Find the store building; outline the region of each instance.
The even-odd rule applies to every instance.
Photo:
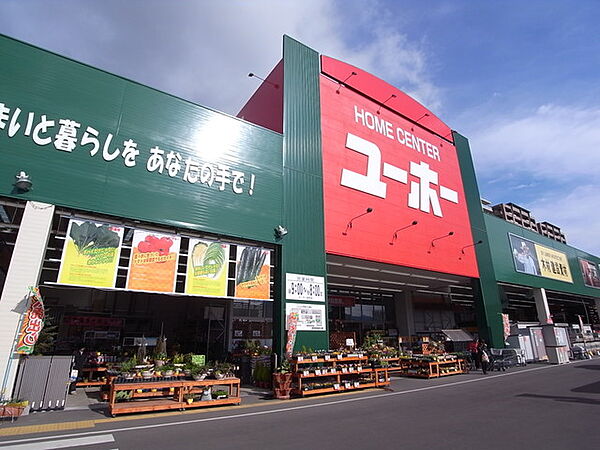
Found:
[[[39,286],[53,323],[59,328],[55,350],[64,354],[81,345],[109,352],[135,347],[136,339],[154,339],[163,332],[172,351],[197,352],[218,360],[246,341],[257,340],[281,354],[286,344],[286,319],[291,311],[299,314],[296,347],[329,348],[331,336],[352,336],[359,342],[372,329],[394,336],[426,335],[447,328],[471,328],[496,346],[503,346],[502,313],[506,302],[497,282],[598,297],[597,291],[575,280],[570,290],[547,278],[534,277],[505,269],[514,260],[504,241],[509,225],[483,213],[467,139],[449,128],[429,110],[393,86],[357,68],[320,54],[286,36],[283,41],[283,57],[235,118],[183,100],[0,35],[0,60],[4,69],[0,75],[0,228],[1,233],[0,366],[4,391],[10,390],[19,357],[14,351],[29,286]],[[559,246],[568,255],[574,280],[578,274],[574,257],[598,264],[597,258],[537,235],[540,244]]]

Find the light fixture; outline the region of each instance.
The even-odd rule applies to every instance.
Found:
[[[284,237],[284,236],[288,234],[288,229],[281,225],[278,225],[278,226],[274,228],[275,237],[278,239],[280,239]]]
[[[276,89],[280,88],[279,87],[279,85],[277,84],[262,78],[253,73],[249,73],[248,76],[249,77],[254,77],[272,86]]]
[[[424,113],[422,116],[415,120],[415,123],[419,123],[419,121],[426,117],[429,117],[429,113]],[[411,127],[411,131],[414,131],[414,127]]]
[[[398,232],[416,225],[418,224],[418,221],[414,220],[408,225],[400,228],[394,231],[393,237],[391,241],[390,240],[389,245],[394,245],[394,243],[397,238],[397,234]]]
[[[461,253],[463,255],[465,254],[464,250],[467,248],[476,246],[477,245],[482,244],[483,242],[482,240],[478,240],[478,241],[472,244],[467,245],[463,247],[462,246]],[[459,259],[460,261],[462,258],[462,256],[460,256]]]
[[[365,212],[358,215],[352,218],[348,223],[344,232],[342,232],[342,235],[346,236],[347,234],[348,230],[352,228],[352,224],[354,220],[360,217],[370,213],[373,211],[373,208],[368,207]]]
[[[30,175],[27,175],[25,171],[21,171],[15,176],[16,180],[16,181],[14,185],[20,190],[26,192],[30,190],[32,186],[32,182],[29,176]]]
[[[428,253],[431,253],[431,249],[436,246],[435,245],[434,242],[441,239],[454,235],[454,232],[452,231],[451,230],[448,234],[432,239],[430,246],[428,250]]]
[[[387,103],[390,99],[398,97],[394,94],[391,94],[379,107],[376,113],[379,115],[380,113],[381,107]]]
[[[338,87],[336,91],[337,94],[341,93],[340,92],[340,90],[343,84],[345,84],[347,80],[353,76],[357,75],[357,73],[353,71],[342,81],[343,82],[338,83]]]

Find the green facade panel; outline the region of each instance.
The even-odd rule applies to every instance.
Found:
[[[479,279],[474,279],[472,283],[474,292],[476,317],[480,334],[492,347],[499,348],[504,347],[501,300],[497,286],[494,271],[494,262],[489,245],[490,234],[486,227],[484,216],[481,206],[480,197],[469,144],[467,139],[458,133],[453,132],[454,141],[457,151],[467,204],[474,242],[482,241],[482,243],[475,246],[475,250],[478,264]]]
[[[284,58],[284,157],[283,164],[284,176],[283,225],[287,227],[290,233],[282,239],[282,255],[280,280],[281,292],[280,301],[276,304],[275,333],[276,340],[275,347],[278,352],[282,352],[286,342],[285,317],[285,274],[290,273],[326,277],[324,236],[323,195],[319,86],[319,54],[285,35],[283,52]],[[324,331],[299,331],[296,340],[296,348],[303,346],[324,349],[328,349],[328,333]]]
[[[0,35],[0,158],[0,195],[40,201],[127,218],[268,242],[274,241],[273,228],[281,222],[283,195],[282,153],[283,137],[279,134],[14,40]],[[15,175],[23,169],[31,178],[34,187],[28,192],[19,192],[14,188]],[[74,145],[69,149],[68,139],[56,138],[70,132],[74,133]],[[152,150],[163,155],[152,160],[164,162],[149,166]],[[124,157],[126,147],[134,147],[135,158]],[[73,120],[75,124],[62,130],[60,120]]]
[[[486,214],[485,219],[486,226],[489,231],[489,242],[494,261],[495,277],[498,281],[537,288],[543,288],[555,291],[594,297],[600,297],[600,289],[589,287],[584,284],[579,258],[594,262],[598,267],[600,263],[600,258],[516,225],[494,216]],[[526,239],[565,254],[567,257],[572,278],[572,283],[556,280],[550,278],[522,273],[516,271],[509,239],[509,233]]]

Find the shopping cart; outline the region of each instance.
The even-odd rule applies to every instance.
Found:
[[[509,368],[521,365],[521,362],[518,354],[515,349],[490,349],[490,361],[488,366],[488,370],[491,371],[497,370],[498,371],[505,371]]]

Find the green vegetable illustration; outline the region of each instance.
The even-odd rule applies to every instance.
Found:
[[[255,280],[258,276],[267,256],[267,251],[258,247],[245,247],[240,258],[238,265],[236,277],[236,284],[238,285],[244,282]]]
[[[225,262],[225,252],[221,244],[217,242],[214,242],[207,246],[207,244],[199,241],[194,247],[192,251],[192,263],[194,270],[208,265],[213,266],[208,274],[215,276],[220,272],[222,267]]]
[[[73,241],[79,253],[83,253],[93,249],[108,248],[117,248],[120,242],[119,235],[115,232],[110,230],[108,225],[103,224],[99,225],[89,221],[86,221],[79,225],[73,221],[69,236]]]

